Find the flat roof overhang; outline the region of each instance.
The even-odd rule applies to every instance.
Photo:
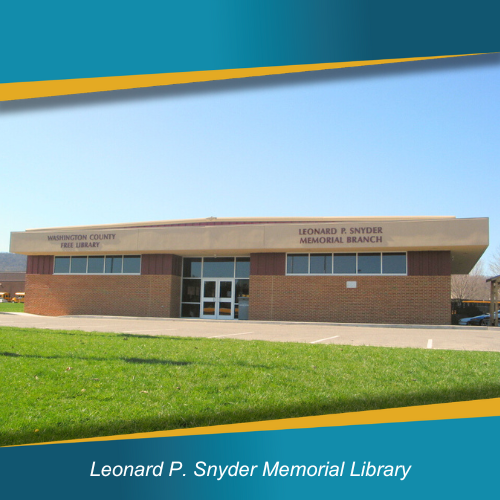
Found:
[[[74,255],[172,253],[184,256],[210,256],[243,255],[262,252],[324,252],[411,251],[450,251],[452,256],[452,274],[465,274],[469,272],[487,248],[489,241],[489,218],[458,219],[453,217],[371,217],[367,218],[333,218],[197,219],[189,221],[164,221],[153,223],[37,229],[11,233],[11,252],[29,255]]]

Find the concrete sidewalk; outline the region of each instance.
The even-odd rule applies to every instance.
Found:
[[[433,349],[492,351],[500,352],[500,328],[487,327],[401,325],[393,325],[308,323],[219,320],[120,317],[102,316],[64,316],[58,317],[40,316],[23,313],[0,313],[0,327],[5,326],[15,327],[125,333],[139,335],[159,335],[247,340],[255,340],[320,344],[360,345]]]

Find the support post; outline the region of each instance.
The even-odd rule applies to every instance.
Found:
[[[491,278],[486,281],[490,283],[490,306],[489,311],[490,315],[488,324],[491,326],[498,326],[499,322],[499,318],[498,309],[499,308],[498,301],[498,296],[500,280],[500,275]]]

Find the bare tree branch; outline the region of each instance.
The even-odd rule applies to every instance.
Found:
[[[489,269],[492,276],[495,276],[500,275],[500,246],[499,246],[496,251],[493,255],[489,264]]]
[[[489,300],[490,288],[486,281],[483,262],[479,261],[473,269],[470,274],[464,275],[452,275],[451,280],[451,298],[461,300],[459,301],[470,300]]]

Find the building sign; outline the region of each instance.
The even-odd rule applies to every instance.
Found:
[[[300,244],[343,244],[366,243],[372,244],[379,243],[383,243],[383,228],[379,226],[369,227],[342,227],[312,228],[301,228],[297,231],[300,237]]]
[[[95,233],[93,234],[67,234],[47,235],[47,240],[50,242],[57,242],[60,246],[61,249],[99,248],[102,248],[102,243],[105,241],[113,241],[116,237],[116,233]]]

